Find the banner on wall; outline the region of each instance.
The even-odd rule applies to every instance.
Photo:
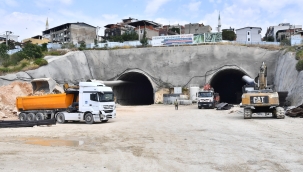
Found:
[[[219,32],[215,33],[205,33],[205,42],[218,42],[222,41],[222,32]]]
[[[209,43],[213,42],[213,43],[222,41],[222,32],[217,32],[219,33],[207,33],[195,35],[191,34],[178,35],[162,36],[156,36],[152,37],[152,46],[162,46],[177,45],[192,44]]]
[[[160,36],[153,36],[152,39],[152,46],[161,46],[178,45],[189,44],[193,44],[193,34],[184,34],[182,35],[178,35]]]
[[[204,37],[205,39],[204,34],[200,34],[198,35],[194,35],[194,42],[192,43],[196,44],[203,43],[205,42]]]

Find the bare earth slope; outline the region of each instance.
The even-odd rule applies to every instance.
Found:
[[[5,119],[17,119],[17,111],[15,103],[16,103],[16,97],[21,96],[26,96],[32,93],[32,87],[30,83],[23,82],[19,82],[15,81],[17,82],[12,82],[11,84],[4,86],[0,86],[0,120]]]

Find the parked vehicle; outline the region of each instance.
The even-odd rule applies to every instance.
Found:
[[[220,101],[219,93],[215,93],[213,88],[208,84],[206,84],[203,88],[202,90],[197,93],[198,104],[198,108],[201,109],[202,107],[205,108],[215,108],[215,107]]]
[[[242,79],[248,83],[243,87],[243,91],[241,107],[245,108],[244,109],[244,119],[249,119],[251,118],[253,113],[272,113],[272,117],[281,119],[285,118],[285,113],[284,109],[280,106],[279,93],[273,90],[267,86],[267,67],[264,62],[263,62],[260,68],[260,70],[257,79],[257,84],[254,79],[253,79],[248,76],[243,76]]]
[[[64,123],[68,121],[82,121],[84,120],[87,124],[91,124],[95,122],[106,122],[110,119],[116,117],[116,113],[115,106],[114,97],[112,89],[99,82],[80,82],[78,86],[70,86],[67,84],[64,85],[64,89],[65,93],[57,94],[50,94],[38,96],[32,95],[34,96],[16,97],[16,107],[20,113],[18,118],[22,121],[33,121],[37,120],[51,119],[55,118],[58,123]]]

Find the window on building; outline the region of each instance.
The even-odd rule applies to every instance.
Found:
[[[143,34],[143,30],[141,28],[140,33]]]
[[[247,32],[248,35],[250,35],[250,32]]]
[[[250,38],[248,38],[249,43],[250,42]]]

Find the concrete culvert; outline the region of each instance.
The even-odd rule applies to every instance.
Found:
[[[214,88],[215,92],[218,92],[220,96],[221,102],[225,102],[231,104],[237,104],[241,103],[242,89],[242,87],[246,84],[242,79],[243,75],[248,75],[242,71],[234,69],[226,69],[218,72],[213,76],[210,82],[211,86]]]
[[[152,85],[148,78],[143,74],[135,72],[131,72],[124,74],[117,79],[125,81],[130,81],[131,83],[121,85],[113,87],[114,93],[116,97],[116,102],[122,105],[149,105],[154,103],[154,93]]]

